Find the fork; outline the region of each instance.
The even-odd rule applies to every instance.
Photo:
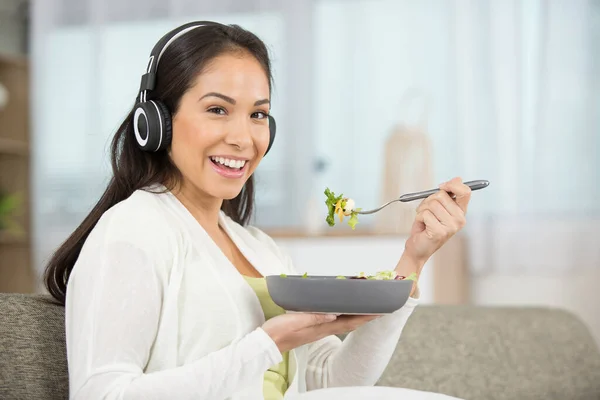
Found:
[[[408,202],[420,199],[424,199],[440,191],[440,188],[418,192],[405,194],[396,199],[390,201],[377,208],[372,210],[362,211],[358,211],[355,213],[364,215],[368,214],[372,214],[377,212],[391,204],[397,202]],[[464,182],[464,184],[468,186],[473,190],[477,190],[485,188],[489,185],[489,181],[485,180],[476,180],[472,181]]]

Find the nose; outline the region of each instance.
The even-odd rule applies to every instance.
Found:
[[[225,138],[226,143],[237,147],[240,149],[245,149],[252,146],[253,142],[251,128],[251,122],[249,118],[240,117],[231,122]]]

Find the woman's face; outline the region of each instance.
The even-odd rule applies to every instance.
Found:
[[[173,119],[173,135],[171,149],[171,158],[183,175],[185,187],[207,197],[221,200],[235,198],[258,165],[267,149],[269,141],[268,113],[270,108],[269,97],[269,82],[264,70],[254,57],[246,53],[233,53],[222,55],[214,59],[197,78],[194,86],[185,93],[180,102],[179,108]]]

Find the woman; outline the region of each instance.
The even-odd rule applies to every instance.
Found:
[[[147,72],[143,77],[138,102],[117,132],[112,142],[113,177],[100,201],[53,257],[46,270],[46,284],[51,294],[66,305],[66,327],[71,399],[276,399],[314,389],[337,386],[374,385],[387,365],[405,323],[417,303],[417,288],[403,308],[387,316],[334,316],[284,312],[272,303],[261,278],[269,274],[296,273],[290,260],[263,231],[247,225],[253,209],[253,173],[274,140],[274,126],[269,114],[271,74],[267,48],[255,35],[238,27],[198,21],[179,28],[166,35],[153,50]],[[471,190],[457,178],[440,186],[442,190],[420,204],[412,233],[395,270],[401,275],[419,274],[426,260],[463,225]],[[343,343],[333,335],[352,331]]]

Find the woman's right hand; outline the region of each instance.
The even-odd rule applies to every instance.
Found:
[[[380,317],[379,315],[368,315],[350,316],[348,315],[338,316],[331,314],[287,313],[273,318],[265,322],[262,328],[274,341],[282,353],[292,350],[300,346],[317,341],[327,336],[347,333],[354,330],[370,321]]]

